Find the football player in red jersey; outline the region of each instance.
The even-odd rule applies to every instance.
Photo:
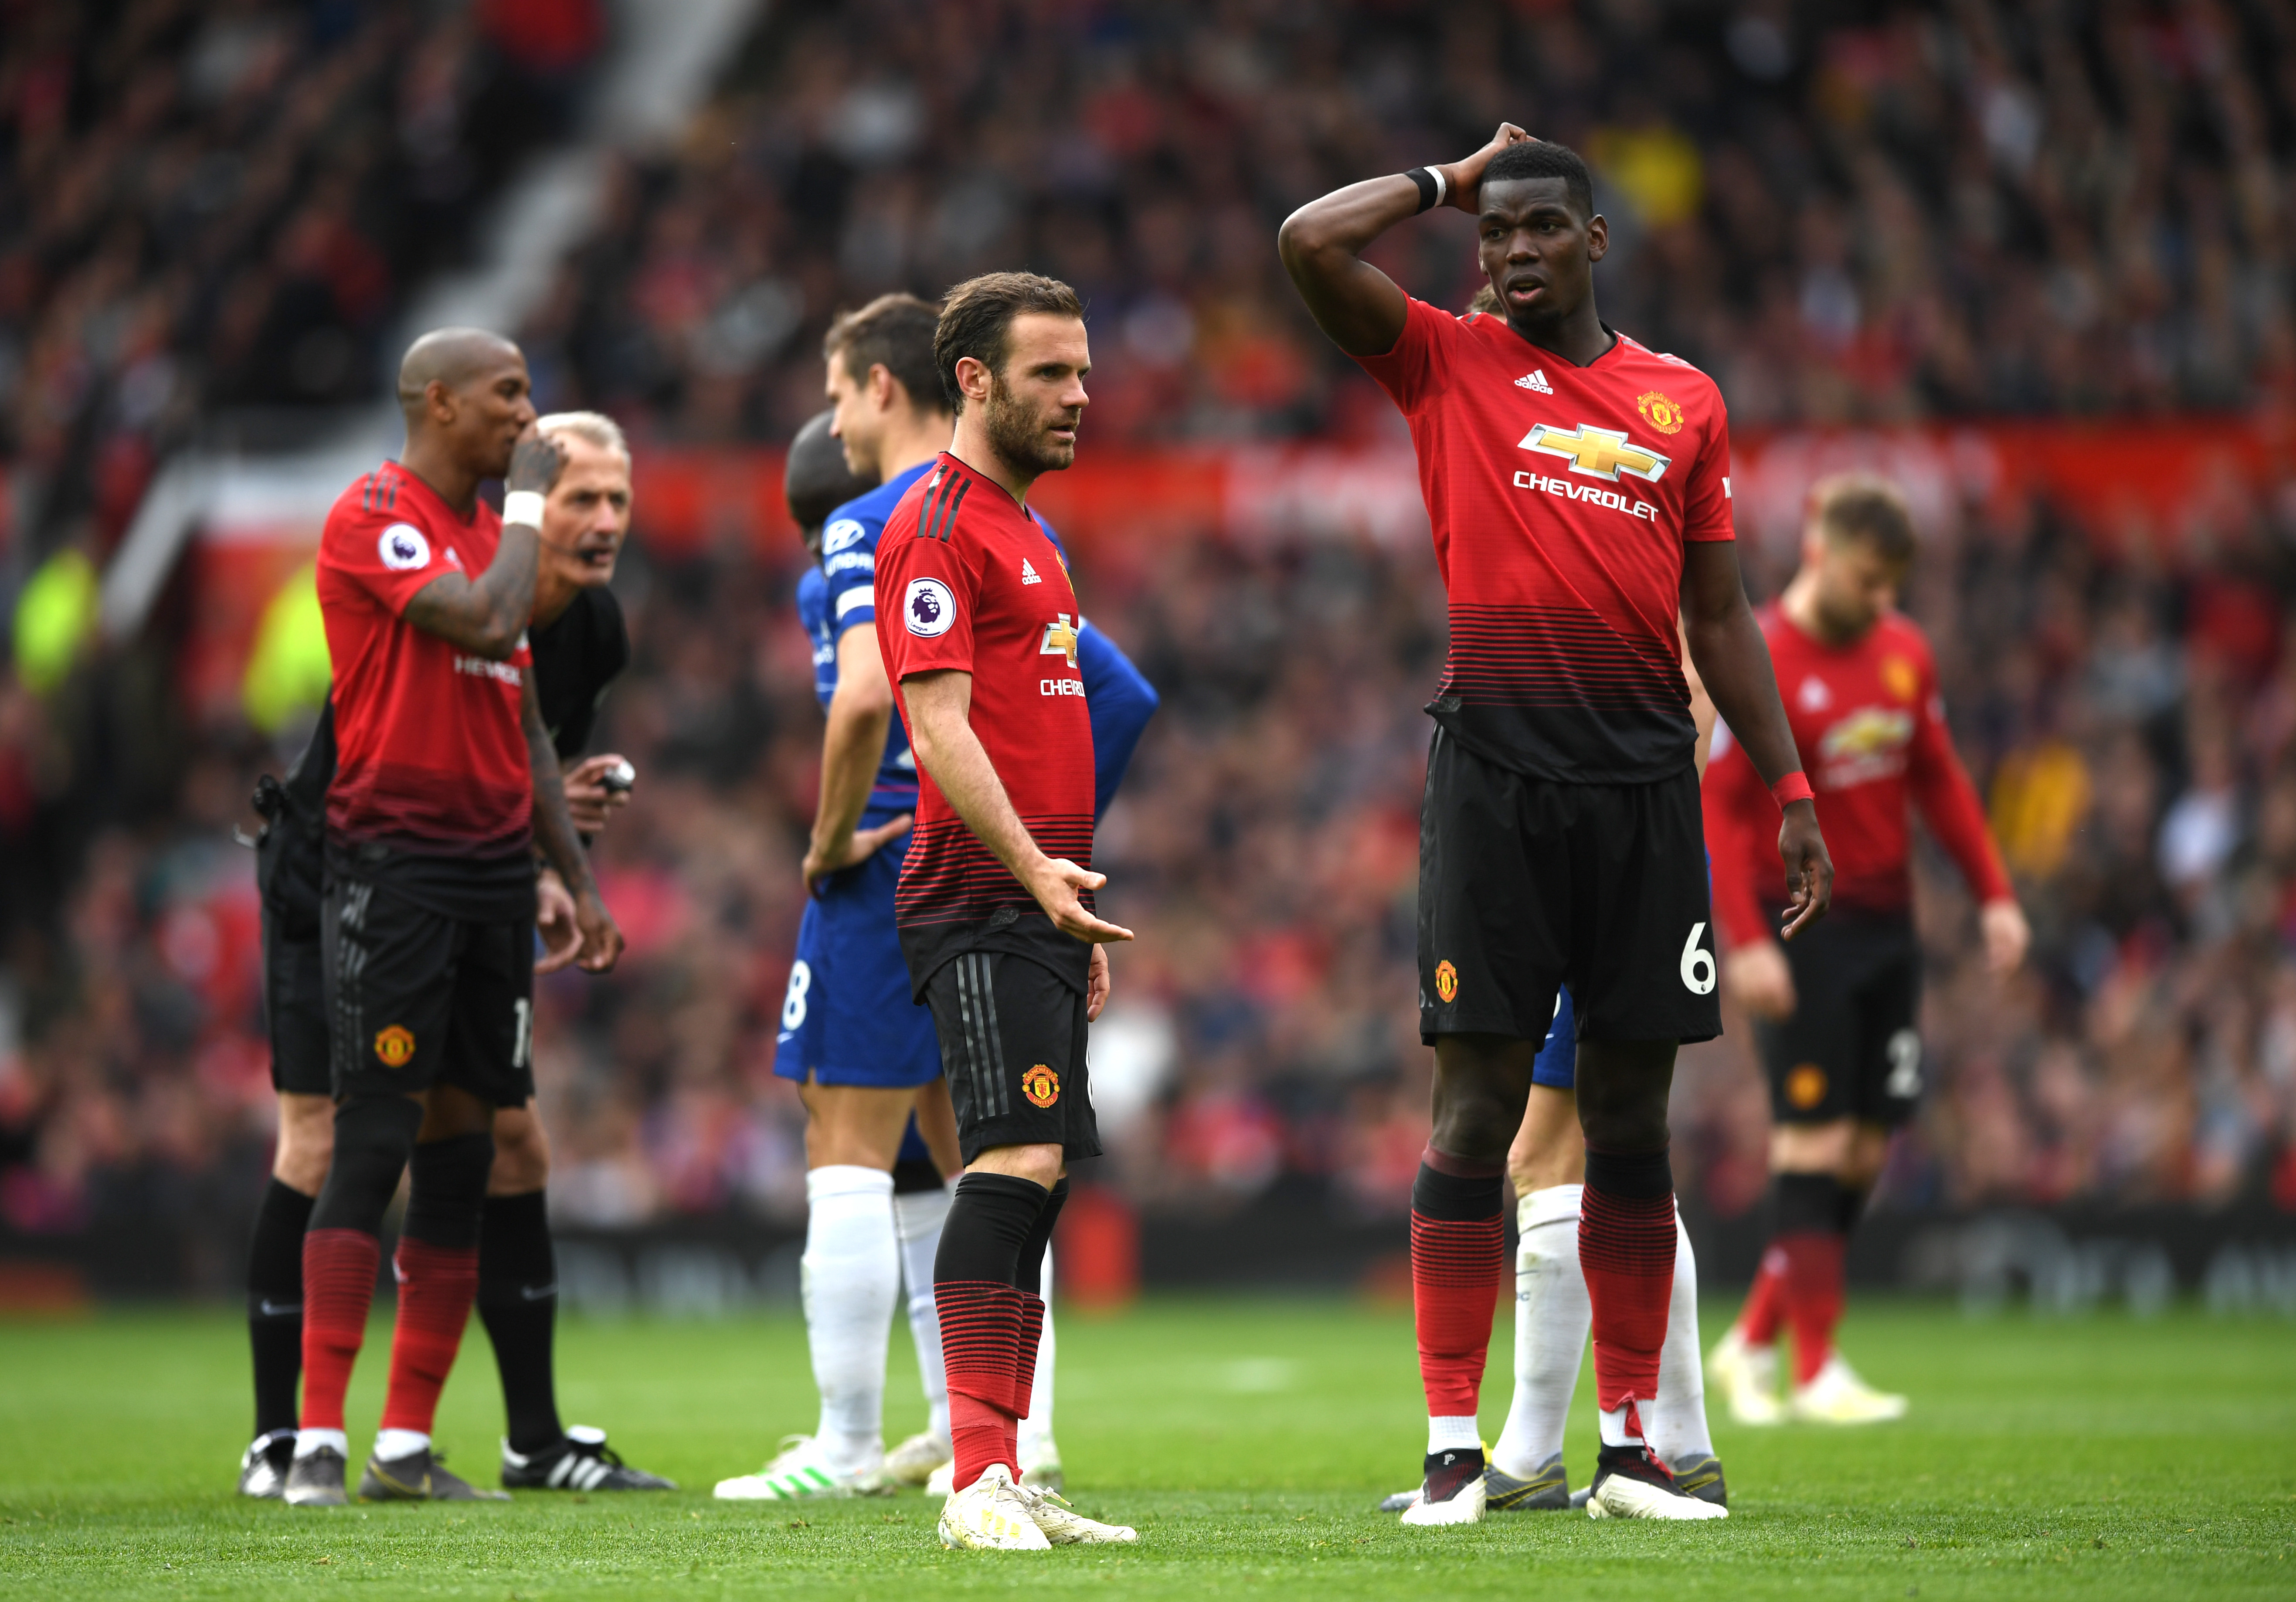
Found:
[[[1727,417],[1710,379],[1605,327],[1594,301],[1593,268],[1609,245],[1583,159],[1509,125],[1465,161],[1356,184],[1306,205],[1283,224],[1278,249],[1318,325],[1389,391],[1409,421],[1450,612],[1450,658],[1429,711],[1436,721],[1423,807],[1419,903],[1422,1037],[1435,1047],[1434,1130],[1413,1190],[1412,1255],[1421,1365],[1431,1418],[1423,1493],[1406,1522],[1438,1525],[1480,1520],[1488,1500],[1476,1405],[1503,1265],[1502,1179],[1560,985],[1572,991],[1579,1043],[1576,1111],[1587,1144],[1578,1251],[1590,1296],[1602,1439],[1590,1515],[1703,1520],[1726,1510],[1685,1493],[1646,1443],[1637,1404],[1654,1400],[1677,1248],[1666,1108],[1677,1044],[1720,1032],[1689,698],[1677,656],[1677,615],[1703,681],[1781,806],[1790,936],[1825,911],[1833,872],[1736,562],[1729,511]],[[1389,227],[1445,201],[1477,217],[1480,262],[1506,315],[1461,319],[1410,298],[1361,256]]]
[[[1834,914],[1826,925],[1782,951],[1765,920],[1755,838],[1761,826],[1762,789],[1742,747],[1719,736],[1703,789],[1718,920],[1728,947],[1726,977],[1734,997],[1753,1018],[1773,1095],[1775,1233],[1744,1312],[1710,1359],[1710,1370],[1741,1422],[1773,1423],[1784,1412],[1817,1422],[1856,1423],[1899,1417],[1906,1399],[1873,1390],[1832,1348],[1843,1302],[1846,1242],[1882,1168],[1890,1132],[1914,1112],[1923,1085],[1921,1041],[1915,1026],[1921,960],[1911,916],[1910,810],[1918,809],[1975,892],[1988,965],[2005,974],[2023,961],[2030,933],[1946,724],[1927,640],[1894,606],[1915,546],[1904,495],[1886,479],[1846,474],[1813,489],[1799,572],[1760,618],[1828,838],[1841,852]],[[1782,1320],[1795,1335],[1795,1386],[1784,1410],[1775,1395],[1775,1333]]]
[[[1110,993],[1106,943],[1133,936],[1095,915],[1091,895],[1105,880],[1089,869],[1095,794],[1093,735],[1078,651],[1078,610],[1064,560],[1025,501],[1037,478],[1072,464],[1090,357],[1081,304],[1069,286],[1033,274],[996,272],[949,290],[934,334],[934,362],[957,416],[952,444],[892,510],[878,543],[873,591],[879,644],[918,760],[915,830],[895,891],[895,918],[915,999],[931,1006],[966,1165],[947,1211],[933,1273],[955,1450],[952,1487],[938,1524],[945,1546],[1021,1551],[1076,1542],[1133,1541],[1134,1531],[1079,1517],[1051,1492],[1017,1482],[1019,1418],[1027,1413],[1042,1326],[1041,1263],[1067,1190],[1066,1164],[1100,1152],[1086,1066],[1086,1032]]]
[[[484,1495],[441,1467],[429,1432],[477,1291],[479,1242],[496,1108],[525,1106],[534,1089],[529,1059],[537,841],[572,895],[580,966],[603,972],[618,959],[621,943],[581,850],[533,682],[529,640],[544,502],[563,462],[561,448],[537,434],[524,359],[510,342],[477,330],[441,330],[417,339],[402,363],[398,385],[408,438],[402,460],[361,477],[335,503],[322,537],[317,585],[332,660],[337,764],[326,798],[321,950],[335,1108],[332,1159],[304,1235],[303,1410],[283,1499],[297,1506],[345,1501],[344,1393],[361,1344],[377,1271],[381,1220],[404,1172],[411,1172],[410,1197],[396,1263],[399,1295],[382,1426],[359,1494],[385,1500],[472,1500]],[[480,481],[506,477],[504,516],[477,499]]]

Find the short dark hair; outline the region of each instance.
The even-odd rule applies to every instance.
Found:
[[[1550,178],[1563,179],[1568,201],[1585,217],[1595,215],[1591,172],[1583,158],[1571,148],[1557,143],[1527,140],[1506,147],[1494,156],[1485,168],[1481,183]]]
[[[1001,379],[1010,347],[1010,330],[1014,320],[1021,315],[1042,314],[1083,320],[1084,306],[1073,289],[1058,280],[1026,272],[995,272],[979,276],[951,288],[945,299],[933,340],[933,353],[942,388],[952,412],[961,412],[964,398],[955,376],[957,362],[968,356],[980,361]]]
[[[833,413],[825,410],[813,417],[798,431],[790,446],[784,465],[784,495],[791,518],[807,536],[809,547],[832,510],[877,486],[874,483],[854,475],[848,467],[840,442],[829,433]]]
[[[931,303],[906,292],[883,294],[857,310],[842,311],[833,319],[824,336],[823,348],[824,360],[842,359],[850,378],[859,384],[873,366],[881,364],[904,387],[914,407],[934,412],[943,410],[939,376],[934,364],[934,340],[939,313]]]
[[[1901,488],[1893,481],[1874,473],[1852,471],[1834,475],[1819,481],[1809,493],[1812,512],[1828,538],[1839,542],[1857,541],[1869,544],[1883,560],[1898,567],[1910,564],[1915,553],[1916,541],[1908,503]]]

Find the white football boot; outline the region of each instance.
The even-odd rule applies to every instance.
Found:
[[[1038,1527],[1052,1545],[1079,1544],[1127,1544],[1137,1541],[1137,1533],[1133,1527],[1103,1524],[1076,1513],[1056,1490],[1029,1483],[1025,1480],[1014,1488]]]
[[[1755,1347],[1747,1343],[1739,1325],[1734,1323],[1706,1359],[1709,1380],[1722,1393],[1731,1418],[1738,1423],[1755,1426],[1776,1425],[1784,1418],[1784,1410],[1777,1397],[1777,1354],[1775,1345]]]
[[[1727,1518],[1727,1508],[1684,1492],[1669,1470],[1645,1446],[1630,1449],[1603,1448],[1586,1504],[1588,1516],[1595,1519],[1617,1518],[1699,1521]]]
[[[913,1435],[898,1443],[885,1457],[884,1475],[896,1484],[913,1487],[928,1487],[935,1472],[946,1466],[953,1466],[953,1450],[950,1441],[928,1430]],[[944,1482],[939,1493],[946,1496],[948,1487]]]
[[[992,1464],[969,1486],[948,1496],[938,1520],[938,1534],[945,1549],[1030,1551],[1049,1549],[1052,1541],[1038,1524],[1029,1500],[1022,1495],[1004,1464]]]
[[[1796,1386],[1789,1410],[1795,1420],[1837,1425],[1857,1425],[1894,1420],[1904,1417],[1909,1402],[1906,1395],[1878,1392],[1859,1377],[1837,1351],[1831,1353],[1816,1375],[1808,1384]]]
[[[713,1492],[717,1500],[737,1500],[791,1501],[862,1494],[890,1494],[892,1487],[884,1482],[882,1463],[869,1465],[858,1471],[839,1471],[816,1436],[797,1435],[785,1438],[781,1451],[758,1473],[718,1481]]]
[[[1488,1492],[1486,1478],[1487,1451],[1468,1454],[1458,1450],[1429,1455],[1421,1497],[1403,1509],[1400,1522],[1405,1526],[1427,1527],[1472,1524],[1482,1521],[1487,1509]]]

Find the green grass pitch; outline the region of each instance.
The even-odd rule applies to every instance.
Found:
[[[648,1498],[523,1493],[513,1506],[389,1506],[309,1512],[238,1500],[230,1488],[247,1426],[242,1328],[228,1313],[111,1313],[80,1321],[0,1325],[0,1590],[20,1596],[564,1598],[793,1596],[901,1601],[1011,1591],[1115,1597],[1752,1598],[2296,1597],[2296,1332],[2284,1323],[2202,1319],[1966,1321],[1950,1307],[1864,1300],[1852,1311],[1844,1344],[1871,1379],[1913,1394],[1908,1421],[1857,1431],[1714,1429],[1734,1494],[1726,1524],[1628,1526],[1555,1513],[1496,1516],[1477,1528],[1408,1532],[1371,1505],[1414,1474],[1423,1440],[1408,1314],[1336,1302],[1152,1301],[1122,1318],[1062,1317],[1057,1427],[1078,1507],[1138,1525],[1139,1546],[1024,1555],[943,1553],[921,1495],[767,1508],[712,1502],[713,1479],[755,1467],[783,1432],[810,1426],[814,1408],[801,1325],[788,1315],[714,1324],[567,1322],[559,1356],[570,1418],[606,1425],[634,1461],[681,1479],[687,1490]],[[500,1406],[483,1334],[473,1327],[439,1432],[457,1467],[491,1484]],[[388,1333],[377,1323],[351,1399],[354,1454],[371,1443]],[[906,1331],[895,1330],[889,1434],[922,1423]],[[1582,1380],[1567,1460],[1581,1480],[1593,1464],[1591,1377]],[[1502,1419],[1512,1337],[1501,1323],[1486,1392],[1485,1428]],[[1732,1309],[1708,1307],[1710,1339]]]

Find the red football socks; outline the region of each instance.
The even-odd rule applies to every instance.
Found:
[[[1033,1360],[1025,1376],[1019,1369],[1024,1312],[1022,1294],[1009,1284],[973,1280],[936,1280],[935,1292],[951,1411],[954,1490],[972,1484],[989,1464],[1001,1462],[1017,1470],[1017,1418],[1027,1405]],[[1041,1329],[1042,1303],[1037,1301],[1037,1328]]]
[[[1594,1355],[1599,1407],[1606,1412],[1655,1397],[1677,1250],[1670,1166],[1666,1148],[1645,1153],[1611,1152],[1588,1147],[1579,1230],[1579,1256],[1591,1306]]]
[[[1844,1308],[1846,1238],[1841,1234],[1811,1232],[1781,1236],[1776,1247],[1784,1259],[1784,1275],[1785,1317],[1793,1332],[1795,1349],[1795,1384],[1807,1385],[1814,1378],[1833,1350],[1833,1336]]]
[[[380,1241],[375,1235],[358,1230],[331,1228],[307,1230],[303,1239],[304,1317],[302,1328],[304,1393],[299,1421],[304,1428],[343,1430],[344,1402],[351,1371],[362,1345],[380,1259]]]
[[[477,1290],[479,1255],[476,1246],[457,1249],[409,1238],[401,1239],[394,1260],[399,1292],[382,1427],[430,1434],[439,1394],[454,1364]]]
[[[1472,1417],[1476,1413],[1496,1301],[1505,1274],[1501,1165],[1468,1163],[1428,1146],[1414,1185],[1410,1242],[1415,1323],[1423,1382],[1431,1418]]]
[[[1766,1250],[1738,1322],[1742,1337],[1749,1345],[1761,1347],[1774,1345],[1782,1317],[1784,1304],[1785,1255],[1775,1243]]]

